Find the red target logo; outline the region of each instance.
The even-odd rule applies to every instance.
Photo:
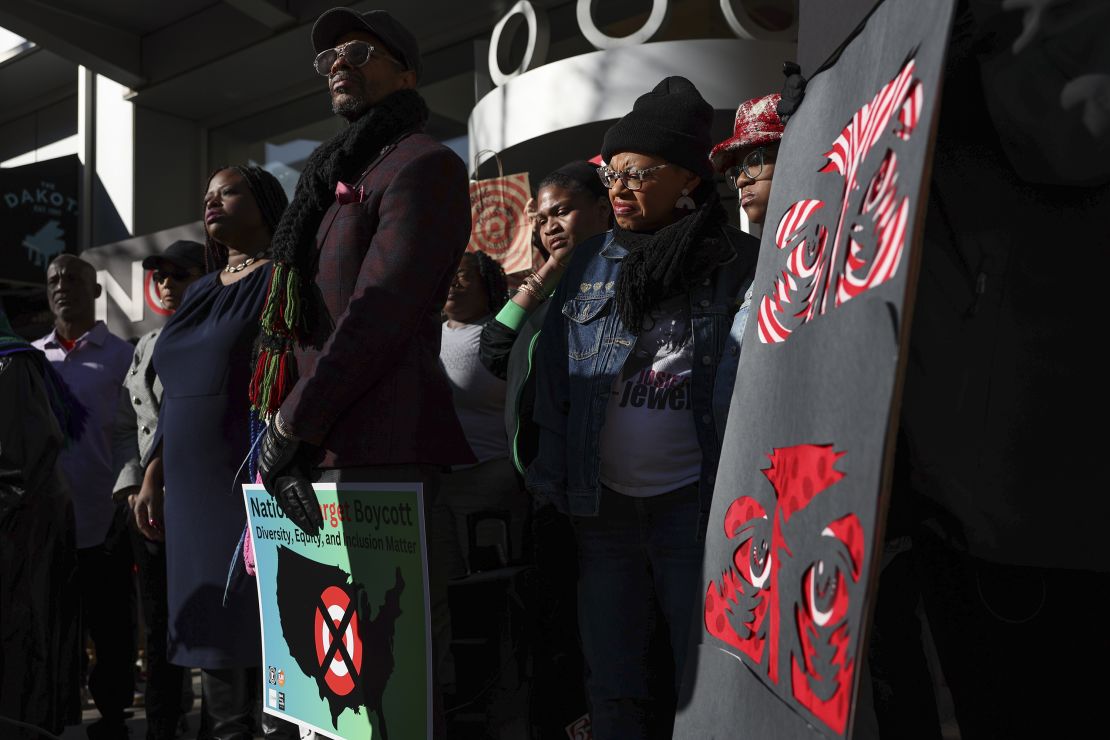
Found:
[[[470,183],[470,192],[472,211],[472,231],[467,251],[482,251],[499,261],[506,274],[532,268],[532,256],[530,232],[525,206],[530,197],[530,187],[527,172]]]
[[[144,296],[146,304],[158,315],[167,316],[173,312],[162,306],[157,285],[153,279],[153,270],[146,270],[144,280]]]
[[[338,696],[346,696],[356,687],[361,669],[362,645],[356,611],[348,593],[339,586],[328,586],[321,594],[317,605],[314,634],[317,664],[327,686]]]

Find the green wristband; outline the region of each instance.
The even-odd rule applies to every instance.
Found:
[[[508,328],[515,331],[519,330],[528,317],[528,312],[512,300],[509,300],[494,319]]]

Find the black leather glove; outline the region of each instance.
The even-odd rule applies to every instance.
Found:
[[[258,470],[264,486],[269,494],[273,496],[288,518],[306,534],[315,535],[322,529],[323,520],[318,501],[302,460],[300,441],[293,437],[287,437],[278,432],[275,423],[271,423],[264,434],[259,455]]]
[[[783,73],[786,77],[781,94],[781,98],[776,108],[778,114],[784,125],[800,106],[804,97],[807,80],[801,73],[801,69],[796,63],[787,61],[783,65]]]

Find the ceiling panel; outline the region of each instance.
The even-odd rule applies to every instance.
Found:
[[[63,12],[70,13],[92,20],[97,20],[138,35],[143,35],[172,24],[215,4],[221,4],[217,0],[111,0],[48,0],[42,4]]]
[[[64,92],[76,92],[77,66],[52,52],[39,48],[31,51],[8,63],[0,65],[0,100],[4,101],[0,109],[0,123],[24,115],[35,107],[37,101],[47,102],[58,98]]]

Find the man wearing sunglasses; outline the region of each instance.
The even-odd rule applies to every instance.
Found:
[[[475,461],[454,410],[450,386],[440,364],[440,313],[470,235],[470,204],[466,166],[454,153],[423,132],[430,111],[417,90],[422,65],[416,37],[387,12],[334,8],[323,13],[312,26],[313,69],[326,80],[333,111],[350,124],[310,155],[293,199],[273,235],[274,284],[263,312],[259,366],[274,362],[296,367],[293,377],[264,377],[252,390],[252,404],[270,422],[260,447],[259,470],[264,485],[298,528],[315,535],[324,524],[312,483],[422,482],[427,510],[436,493],[439,469]],[[429,558],[434,663],[443,653],[450,635],[445,583],[434,556]],[[444,729],[437,716],[437,737]],[[369,707],[381,698],[367,697]]]

